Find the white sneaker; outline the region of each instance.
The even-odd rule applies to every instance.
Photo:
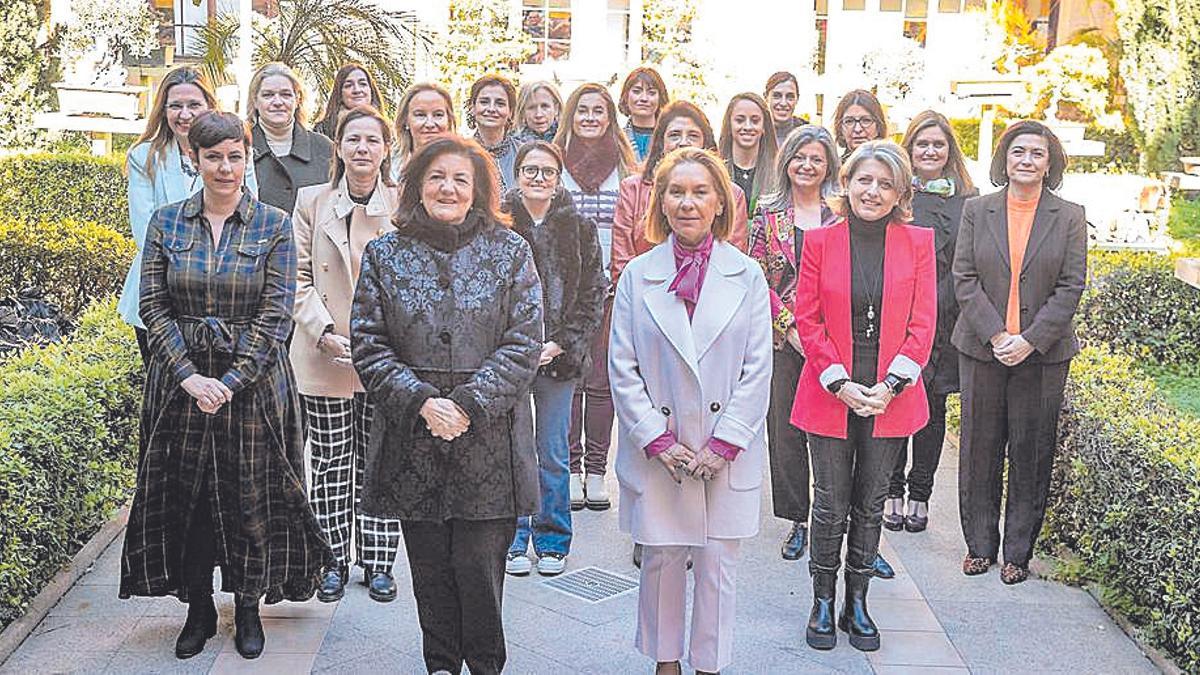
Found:
[[[524,576],[529,574],[533,566],[531,559],[526,553],[518,553],[514,552],[508,554],[506,560],[505,570],[507,574],[515,576]]]
[[[585,481],[585,504],[588,509],[600,511],[609,509],[611,505],[610,498],[605,483],[603,475],[587,475]]]
[[[583,509],[585,506],[585,497],[583,475],[581,474],[571,473],[569,483],[570,506],[571,510],[576,511]]]
[[[556,553],[547,553],[539,556],[538,563],[538,573],[543,576],[554,576],[563,572],[566,564],[566,556]]]

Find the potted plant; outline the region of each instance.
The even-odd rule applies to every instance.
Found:
[[[60,56],[64,66],[64,81],[54,85],[58,92],[60,111],[70,115],[84,115],[91,114],[130,119],[136,119],[142,111],[146,87],[125,85],[127,72],[123,64],[125,55],[134,57],[145,56],[159,46],[157,33],[159,17],[144,0],[91,0],[86,3],[73,3],[73,16],[63,26]]]

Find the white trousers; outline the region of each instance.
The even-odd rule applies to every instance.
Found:
[[[694,563],[694,579],[691,639],[688,660],[691,668],[709,672],[719,672],[731,663],[735,612],[734,570],[740,554],[740,540],[709,540],[704,547],[672,546],[644,546],[640,578],[639,603],[635,647],[642,653],[658,662],[682,660],[684,653],[686,565],[689,555]]]

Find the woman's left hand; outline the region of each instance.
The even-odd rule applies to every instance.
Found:
[[[857,411],[862,416],[870,416],[883,414],[895,396],[891,389],[882,381],[869,388],[865,389],[864,393],[869,397],[872,405],[868,407],[865,411]]]
[[[539,366],[545,366],[552,362],[554,358],[564,353],[564,351],[555,341],[550,341],[543,344],[539,359]]]
[[[705,481],[709,481],[728,465],[728,460],[713,452],[710,447],[706,445],[696,455],[683,469],[695,478]]]

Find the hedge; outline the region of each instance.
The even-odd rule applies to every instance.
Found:
[[[1182,415],[1164,403],[1150,378],[1138,377],[1135,359],[1103,347],[1089,346],[1073,360],[1060,432],[1060,444],[1042,544],[1047,548],[1066,547],[1077,555],[1085,578],[1098,582],[1109,599],[1130,618],[1149,641],[1168,653],[1185,672],[1200,672],[1200,604],[1197,600],[1197,581],[1200,577],[1200,419]]]
[[[116,315],[114,298],[97,301],[82,315],[79,328],[66,343],[28,349],[0,365],[0,629],[21,615],[25,605],[118,507],[128,500],[134,482],[142,371],[133,331]]]
[[[1200,369],[1200,291],[1174,278],[1173,261],[1170,257],[1144,253],[1112,253],[1092,252],[1089,259],[1091,277],[1077,316],[1080,332],[1089,343],[1103,342],[1139,354],[1158,365]]]
[[[123,233],[128,231],[127,181],[123,174],[124,155],[98,157],[82,153],[17,155],[0,158],[0,213],[3,217],[29,223],[65,220],[92,221]]]
[[[0,294],[7,295],[30,286],[37,286],[69,316],[74,316],[84,309],[90,300],[120,290],[136,250],[134,242],[119,232],[97,223],[68,220],[53,222],[26,223],[11,220],[0,222]]]

